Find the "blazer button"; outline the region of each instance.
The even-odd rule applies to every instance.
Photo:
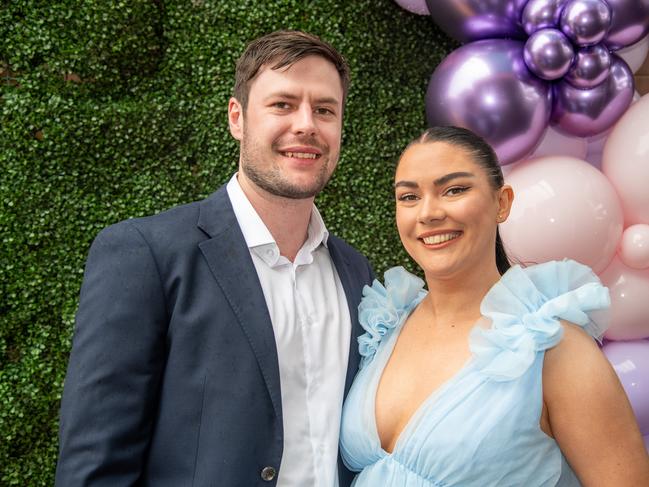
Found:
[[[275,478],[276,474],[277,473],[275,468],[270,466],[267,466],[262,469],[261,474],[261,478],[265,481],[271,481]]]

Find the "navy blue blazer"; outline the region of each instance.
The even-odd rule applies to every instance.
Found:
[[[282,410],[277,352],[271,323],[258,277],[224,186],[205,200],[175,208],[154,216],[124,221],[103,230],[96,238],[89,252],[76,320],[75,332],[61,405],[60,451],[56,474],[57,487],[96,486],[137,486],[172,487],[194,486],[237,487],[274,486],[277,480],[260,474],[266,466],[279,470],[283,448]],[[345,395],[357,370],[359,358],[356,337],[362,333],[356,314],[363,287],[374,278],[367,259],[341,240],[330,235],[328,248],[346,294],[352,325]],[[339,460],[340,487],[348,487],[353,476]]]

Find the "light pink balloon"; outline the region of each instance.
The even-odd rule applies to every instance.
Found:
[[[624,59],[633,73],[637,72],[638,70],[643,64],[649,53],[649,34],[634,44],[623,48],[614,53],[623,59]]]
[[[395,0],[396,3],[402,8],[412,13],[420,15],[430,15],[430,13],[425,0]]]
[[[560,156],[533,159],[522,162],[507,176],[506,181],[514,189],[514,200],[510,217],[499,227],[506,248],[510,256],[521,262],[541,262],[557,259],[570,258],[590,266],[597,273],[606,268],[614,255],[622,232],[622,212],[618,198],[613,188],[603,174],[583,160]]]
[[[609,179],[617,191],[621,199],[624,213],[625,224],[629,225],[637,223],[649,223],[649,95],[644,95],[641,99],[634,103],[630,107],[615,125],[605,144],[602,161],[602,170]]]
[[[635,269],[644,269],[649,268],[649,225],[645,224],[636,224],[625,229],[623,233],[618,253],[620,258],[624,264]],[[649,320],[649,316],[646,318]]]
[[[532,152],[531,157],[539,157],[560,155],[574,157],[580,159],[584,159],[587,151],[587,139],[584,138],[565,135],[557,131],[553,128],[549,127],[536,149]]]
[[[611,314],[610,318],[611,326],[605,333],[606,338],[613,340],[632,340],[649,337],[649,269],[645,270],[634,269],[627,266],[616,256],[606,270],[599,275],[602,281],[609,289],[611,297]]]

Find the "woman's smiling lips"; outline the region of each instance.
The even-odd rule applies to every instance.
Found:
[[[426,247],[433,248],[438,248],[447,246],[463,234],[461,231],[449,230],[440,230],[442,231],[428,232],[418,235],[418,240],[422,241]]]

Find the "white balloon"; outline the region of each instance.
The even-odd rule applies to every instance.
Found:
[[[557,131],[553,127],[549,127],[537,147],[528,158],[532,158],[548,156],[567,156],[579,159],[584,159],[587,152],[587,139],[584,138],[565,135]]]
[[[637,72],[643,64],[649,53],[649,34],[636,43],[616,51],[615,54],[622,58],[626,62],[633,73]]]
[[[430,13],[425,0],[395,0],[396,3],[402,8],[412,13],[420,15],[430,15]]]

